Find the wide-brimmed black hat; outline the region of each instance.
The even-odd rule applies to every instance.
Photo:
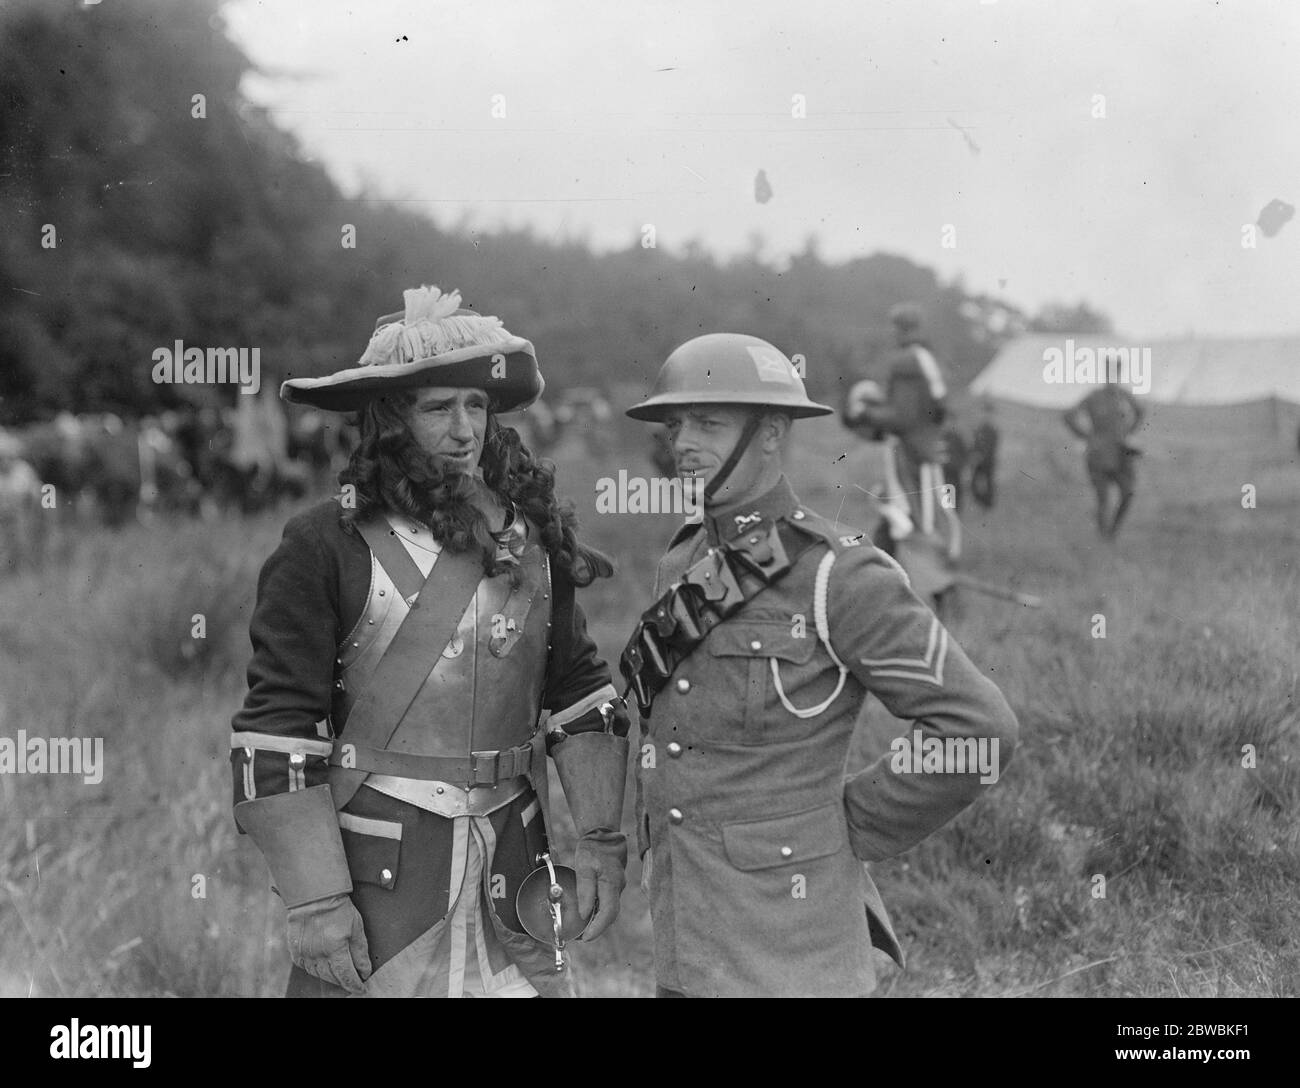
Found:
[[[532,343],[507,331],[499,319],[462,308],[459,290],[443,294],[435,285],[404,291],[405,310],[380,317],[368,346],[356,366],[319,378],[291,378],[282,384],[281,395],[285,400],[343,413],[360,409],[370,398],[393,390],[432,386],[484,389],[495,413],[523,410],[540,398],[544,385]]]

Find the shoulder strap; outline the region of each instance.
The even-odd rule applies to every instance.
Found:
[[[410,605],[425,583],[425,578],[415,561],[398,539],[394,530],[383,516],[379,516],[357,523],[356,527],[379,563],[397,588],[405,601]]]
[[[691,655],[713,628],[730,618],[767,587],[781,580],[814,541],[805,539],[793,554],[787,553],[778,524],[770,526],[766,539],[756,548],[744,549],[722,545],[711,548],[643,614],[620,658],[620,671],[628,684],[623,696],[633,691],[643,715],[649,714],[655,694],[661,689],[681,662]]]
[[[348,716],[339,743],[384,750],[429,675],[431,664],[451,639],[484,573],[478,556],[442,550],[428,577],[411,593],[411,569],[419,578],[419,569],[384,521],[357,526],[369,545],[374,540],[376,557],[410,603],[410,609]],[[368,772],[331,764],[328,773],[335,809],[342,809],[365,781]],[[390,549],[390,545],[406,559],[408,569]]]

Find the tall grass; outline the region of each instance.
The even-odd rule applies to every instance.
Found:
[[[970,597],[952,632],[1005,692],[1020,718],[1024,738],[1002,781],[971,809],[915,850],[872,868],[910,957],[907,973],[881,964],[883,994],[1300,994],[1300,677],[1300,582],[1296,569],[1300,469],[1275,451],[1227,464],[1183,460],[1143,465],[1143,491],[1120,541],[1105,546],[1092,537],[1090,496],[1072,454],[1047,432],[1010,443],[999,510],[965,521],[973,572],[1045,595],[1041,612]],[[0,584],[0,736],[103,736],[107,769],[99,786],[60,776],[0,776],[0,994],[272,995],[283,990],[283,916],[257,851],[233,831],[227,758],[229,718],[241,701],[256,573],[290,511],[216,525],[171,523],[55,540],[43,565]],[[675,519],[594,513],[592,494],[599,475],[650,471],[630,431],[601,463],[570,450],[560,475],[583,517],[585,535],[620,561],[619,577],[581,593],[593,635],[611,663],[648,596],[655,562]],[[633,861],[619,925],[597,944],[576,949],[581,993],[619,995],[652,993],[650,928]],[[866,517],[862,454],[831,427],[803,426],[791,476],[808,504],[851,525]],[[852,759],[861,763],[907,727],[869,703]],[[1258,484],[1259,508],[1241,508],[1241,482]],[[560,804],[556,836],[563,854],[573,834]],[[1105,616],[1106,638],[1093,638],[1094,615]],[[206,622],[206,638],[193,638],[196,613]],[[1254,746],[1255,768],[1243,768],[1244,746]]]

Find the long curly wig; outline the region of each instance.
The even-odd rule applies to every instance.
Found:
[[[613,563],[605,554],[578,542],[576,515],[570,503],[556,499],[554,464],[534,458],[515,429],[501,426],[493,412],[488,414],[481,460],[482,479],[462,473],[443,471],[436,459],[420,446],[407,425],[408,412],[417,399],[414,389],[373,398],[354,418],[360,437],[347,467],[339,474],[339,484],[356,488],[356,506],[343,511],[344,522],[356,522],[381,511],[391,511],[427,524],[440,544],[456,553],[479,553],[488,577],[509,570],[512,564],[498,559],[498,540],[481,509],[472,501],[478,489],[484,485],[506,505],[512,504],[538,531],[541,545],[574,585],[581,587],[614,573]]]

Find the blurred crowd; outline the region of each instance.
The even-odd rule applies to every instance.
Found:
[[[163,515],[215,518],[253,514],[287,500],[334,489],[352,451],[349,431],[337,417],[308,407],[287,414],[275,395],[240,395],[232,406],[189,406],[129,420],[112,413],[61,413],[51,420],[0,430],[0,574],[13,570],[39,551],[54,527],[73,523],[117,528]],[[600,456],[614,441],[607,428],[613,413],[606,395],[595,387],[576,387],[509,419],[535,454],[550,456]]]
[[[159,513],[210,518],[256,512],[288,497],[297,497],[336,475],[346,464],[349,451],[343,431],[322,413],[310,410],[295,414],[291,423],[273,398],[249,396],[228,407],[187,407],[131,420],[109,413],[61,413],[52,420],[0,431],[0,571],[17,567],[23,555],[35,551],[54,525],[74,522],[119,528],[134,520],[147,522]]]

